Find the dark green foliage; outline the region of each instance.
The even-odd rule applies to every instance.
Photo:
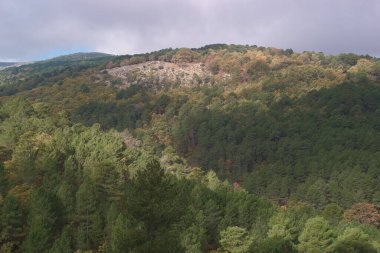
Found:
[[[77,232],[77,242],[78,248],[85,250],[86,249],[90,249],[99,244],[102,238],[103,225],[102,216],[99,212],[98,207],[97,201],[98,197],[98,192],[96,187],[90,178],[86,178],[79,188],[76,194],[76,211],[77,217],[79,221],[79,226]]]
[[[142,244],[131,245],[129,249],[138,248],[150,250],[145,252],[175,252],[178,247],[178,235],[172,230],[176,228],[173,225],[178,222],[185,212],[186,203],[181,197],[181,190],[177,184],[172,178],[165,175],[156,159],[148,162],[146,169],[137,172],[136,178],[127,185],[126,194],[126,211],[131,221],[140,229],[141,225],[145,235],[150,239]]]
[[[117,253],[122,252],[130,247],[128,239],[127,228],[128,230],[128,225],[125,218],[121,213],[117,218],[113,223],[113,224],[111,232],[111,240],[110,245],[112,252],[113,252]]]
[[[1,227],[0,236],[1,244],[11,243],[15,247],[19,248],[23,239],[25,230],[24,229],[24,217],[22,208],[18,200],[14,196],[8,195],[4,200],[2,204],[0,222],[1,220]]]
[[[47,248],[48,250],[53,241],[54,234],[60,230],[60,215],[61,211],[60,208],[59,203],[54,195],[50,192],[48,192],[44,189],[41,188],[33,191],[30,198],[30,202],[28,218],[28,227],[24,246],[25,252],[37,253],[38,252],[47,252]]]
[[[172,133],[177,147],[183,154],[190,155],[190,159],[205,168],[219,168],[219,174],[228,178],[238,178],[246,172],[254,172],[244,182],[247,188],[258,194],[263,194],[281,201],[285,200],[298,191],[297,198],[307,201],[319,208],[332,201],[348,208],[352,203],[371,200],[373,189],[376,188],[374,178],[367,175],[364,169],[379,163],[377,151],[380,143],[380,133],[377,128],[377,111],[380,106],[380,90],[377,86],[369,85],[343,84],[334,88],[311,92],[306,96],[299,99],[290,99],[286,97],[269,105],[269,111],[264,113],[257,103],[231,108],[231,113],[219,107],[207,108],[202,104],[182,107]],[[334,185],[338,177],[339,187]]]
[[[3,163],[0,163],[0,193],[3,197],[6,192],[8,185],[8,181],[4,170],[4,166]]]
[[[138,93],[142,93],[144,92],[144,88],[142,85],[138,85],[134,84],[124,89],[117,91],[116,96],[116,98],[117,100],[130,98],[137,94]]]
[[[73,244],[72,237],[71,237],[69,229],[65,228],[67,229],[64,229],[61,235],[54,243],[52,247],[49,251],[49,253],[72,253],[73,251]]]
[[[294,253],[298,252],[291,241],[282,238],[276,237],[269,237],[257,246],[257,251],[253,251],[255,252],[262,253]]]
[[[338,60],[345,64],[352,66],[356,64],[358,59],[361,57],[352,53],[347,53],[349,54],[341,54],[337,56]]]
[[[90,89],[88,85],[86,84],[82,84],[80,87],[80,91],[83,93],[89,93],[90,91]]]
[[[335,247],[333,251],[335,253],[375,253],[377,252],[375,248],[370,244],[365,242],[355,241],[353,242],[349,242],[341,243],[336,246]]]
[[[142,111],[133,104],[125,103],[120,104],[114,103],[92,102],[88,104],[81,106],[74,114],[73,120],[83,122],[84,124],[89,126],[95,123],[99,123],[106,129],[113,127],[119,130],[123,130],[126,128],[133,128],[136,126],[136,122],[142,118]]]

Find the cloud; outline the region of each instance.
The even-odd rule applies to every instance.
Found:
[[[380,21],[380,2],[376,0],[357,1],[353,0],[321,0],[317,1],[295,0],[149,0],[11,0],[0,0],[0,59],[32,60],[42,58],[51,52],[72,51],[85,48],[89,50],[118,54],[128,54],[151,51],[169,47],[197,47],[212,43],[252,44],[285,48],[292,48],[297,51],[311,50],[331,53],[352,52],[380,56],[380,35],[378,25]]]

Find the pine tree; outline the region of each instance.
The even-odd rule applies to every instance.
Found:
[[[188,253],[200,253],[205,252],[205,249],[207,245],[207,238],[205,224],[205,217],[202,211],[199,211],[195,216],[195,221],[190,227],[185,230],[181,236],[181,245],[185,248],[185,252]]]
[[[232,253],[248,253],[250,250],[253,240],[252,239],[246,230],[246,229],[235,226],[233,227],[229,227],[225,230],[221,231],[220,236],[220,243],[221,247],[225,252]]]
[[[129,219],[135,221],[133,225],[138,227],[142,225],[147,234],[148,240],[142,244],[136,245],[136,247],[144,247],[145,251],[149,249],[147,252],[174,252],[178,250],[179,244],[179,233],[173,230],[172,225],[179,221],[185,212],[186,203],[186,199],[181,197],[181,190],[175,180],[166,175],[160,165],[157,160],[152,160],[147,163],[146,169],[138,171],[136,177],[127,185],[126,210]]]
[[[14,196],[8,195],[4,200],[3,205],[1,211],[1,244],[7,243],[11,243],[16,246],[20,246],[24,235],[24,224],[23,211],[21,206],[18,200]]]
[[[97,221],[98,217],[97,208],[98,195],[96,186],[90,178],[86,178],[79,188],[76,194],[76,213],[80,224],[77,231],[78,234],[76,238],[77,238],[78,247],[81,249],[89,249],[95,245],[100,242],[96,240],[98,231],[97,225]]]
[[[121,214],[120,214],[115,221],[114,225],[112,227],[110,243],[112,252],[115,253],[119,253],[124,252],[129,249],[132,245],[128,245],[128,235],[127,230],[128,228],[126,218]]]
[[[52,247],[49,252],[50,253],[71,253],[74,251],[73,248],[73,243],[72,238],[70,234],[69,229],[65,228],[67,229],[64,229],[60,236],[54,243]]]
[[[312,252],[319,253],[323,253],[327,252],[330,248],[335,238],[334,232],[328,223],[323,217],[317,217],[309,219],[306,223],[304,229],[299,237],[300,244],[298,246],[299,251],[307,253]]]
[[[30,202],[28,220],[28,226],[26,238],[24,248],[25,252],[31,253],[44,252],[48,251],[52,242],[55,233],[59,228],[59,213],[58,208],[57,201],[53,195],[42,188],[33,191],[31,195]]]
[[[2,162],[0,162],[0,194],[4,196],[6,192],[8,185],[8,181],[4,170],[4,166]]]

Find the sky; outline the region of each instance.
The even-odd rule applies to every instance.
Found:
[[[0,0],[0,61],[28,61],[39,60],[70,53],[95,51],[121,55],[148,52],[165,48],[188,47],[192,48],[217,43],[269,46],[285,49],[290,48],[296,51],[315,51],[333,54],[352,52],[380,57],[380,0]]]

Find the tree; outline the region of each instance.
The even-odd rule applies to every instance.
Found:
[[[257,252],[260,253],[295,253],[297,252],[292,242],[289,240],[279,237],[269,237],[259,244],[257,248]]]
[[[4,170],[4,166],[2,162],[0,162],[0,194],[4,196],[6,192],[8,186],[8,182],[7,177]]]
[[[181,63],[188,63],[199,60],[200,58],[200,54],[188,48],[180,48],[173,57],[172,60],[172,62]]]
[[[5,244],[8,243],[12,244],[12,247],[20,247],[21,243],[24,236],[24,224],[23,211],[21,206],[18,200],[12,195],[8,195],[4,200],[1,210],[1,232],[0,236],[1,244]]]
[[[78,219],[80,222],[77,233],[78,233],[77,240],[78,247],[81,249],[89,249],[99,243],[99,234],[101,229],[98,227],[99,223],[99,216],[97,202],[98,204],[98,194],[97,189],[95,185],[91,179],[87,177],[81,185],[78,190],[76,194],[76,212]]]
[[[129,220],[134,221],[131,225],[131,229],[137,229],[134,227],[143,227],[148,239],[144,243],[137,241],[133,248],[140,248],[140,250],[149,250],[146,252],[174,252],[179,250],[179,234],[174,225],[181,219],[185,212],[185,206],[187,205],[186,198],[182,193],[183,192],[175,179],[165,174],[157,160],[148,161],[145,169],[137,171],[136,177],[127,184],[126,195],[126,212]]]
[[[59,186],[57,192],[57,196],[64,208],[66,214],[73,214],[75,210],[75,198],[74,194],[75,192],[75,188],[71,185],[65,181],[63,181]]]
[[[347,221],[351,221],[355,220],[361,223],[372,224],[378,227],[380,227],[380,209],[373,204],[369,203],[358,203],[353,205],[350,209],[345,211],[344,216],[344,217]]]
[[[311,253],[324,253],[328,251],[332,244],[335,238],[334,232],[328,223],[324,218],[318,216],[310,219],[306,223],[304,229],[299,237],[299,242],[298,249],[300,252]]]
[[[326,205],[323,210],[321,214],[323,218],[324,218],[328,221],[333,224],[338,224],[341,220],[343,216],[343,209],[338,205],[334,203],[329,203],[331,204]]]
[[[306,193],[305,198],[308,202],[309,203],[313,205],[318,209],[319,209],[325,206],[327,202],[326,196],[327,186],[323,179],[318,179],[309,187]]]
[[[339,54],[337,57],[338,60],[345,64],[347,64],[351,66],[354,66],[357,62],[360,57],[358,55],[351,53],[347,53],[349,54]]]
[[[28,131],[18,138],[20,139],[17,145],[13,154],[11,162],[10,167],[15,169],[18,175],[23,181],[27,183],[31,183],[34,179],[37,174],[35,165],[35,161],[37,153],[38,146],[36,144],[35,139],[35,135],[32,131]]]
[[[233,227],[229,227],[225,230],[220,232],[220,237],[221,237],[220,241],[221,249],[229,253],[248,253],[253,242],[252,238],[251,237],[246,230],[246,229],[235,226]]]
[[[267,73],[270,69],[269,65],[267,63],[262,60],[256,60],[258,61],[253,61],[248,64],[247,67],[247,73],[252,80],[261,76]]]
[[[72,238],[70,234],[70,232],[68,228],[65,228],[61,234],[61,235],[54,243],[52,247],[49,252],[50,253],[71,253],[74,251],[73,248],[73,243]]]
[[[146,232],[144,226],[140,223],[133,226],[121,212],[117,218],[112,228],[110,241],[111,253],[134,252],[145,252],[144,243],[150,240],[146,236]]]
[[[50,247],[55,231],[57,230],[60,223],[58,215],[59,213],[58,208],[57,201],[52,193],[48,192],[42,188],[33,191],[31,195],[29,208],[28,223],[28,227],[24,246],[25,252],[32,253],[47,252]]]
[[[120,253],[130,248],[130,245],[128,245],[128,237],[127,228],[128,230],[126,218],[121,214],[119,214],[113,226],[112,225],[110,244],[112,252],[116,253]]]
[[[376,253],[377,251],[373,246],[371,243],[369,236],[363,232],[360,228],[355,227],[353,228],[346,228],[342,234],[338,236],[336,242],[334,243],[332,252],[337,253]]]
[[[181,245],[185,248],[185,252],[188,253],[200,253],[204,252],[207,245],[207,238],[205,224],[205,216],[204,216],[202,211],[199,211],[197,215],[196,213],[195,221],[189,228],[185,230],[181,236]]]
[[[298,243],[298,238],[302,231],[307,221],[310,217],[314,216],[314,210],[309,206],[305,206],[299,205],[301,206],[296,206],[292,207],[285,211],[278,212],[277,214],[273,215],[268,224],[269,228],[268,233],[268,237],[282,238],[286,240],[290,240],[294,243]]]

